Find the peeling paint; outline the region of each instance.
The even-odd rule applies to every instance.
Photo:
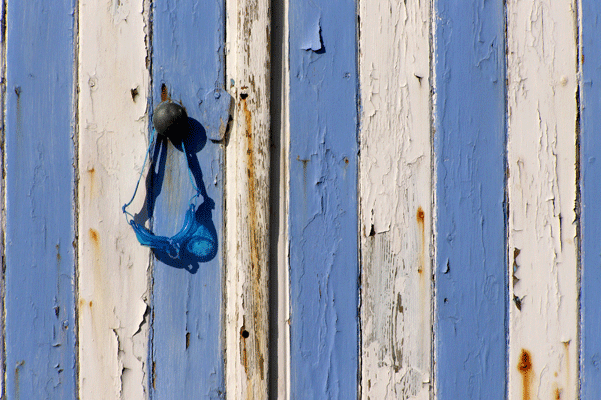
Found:
[[[73,151],[75,88],[73,69],[77,44],[74,16],[74,1],[53,4],[34,4],[26,2],[3,2],[0,13],[2,124],[3,205],[2,210],[2,294],[2,364],[3,384],[0,390],[2,398],[75,398],[77,388],[75,331],[64,327],[75,326],[75,253],[70,244],[75,240],[74,215],[74,165],[77,161]]]
[[[289,155],[290,177],[289,229],[290,279],[290,393],[299,398],[323,397],[348,399],[357,397],[358,347],[358,252],[357,235],[358,229],[357,206],[357,124],[356,5],[349,3],[333,3],[289,2],[290,88],[290,151]]]
[[[229,51],[226,58],[227,80],[232,82],[231,92],[236,101],[226,152],[227,251],[226,262],[229,266],[226,277],[226,386],[229,398],[268,398],[268,326],[269,224],[270,104],[270,4],[267,0],[254,1],[226,1],[227,15],[226,28]]]
[[[431,226],[431,151],[430,54],[431,2],[394,2],[383,6],[361,1],[359,5],[359,71],[361,93],[360,170],[361,262],[361,324],[362,330],[361,397],[374,399],[397,398],[428,399],[432,393],[430,364],[431,356]]]
[[[507,7],[507,111],[508,119],[507,148],[508,245],[511,268],[508,273],[511,304],[509,308],[509,360],[516,360],[524,354],[521,349],[526,349],[536,364],[532,367],[530,393],[530,398],[554,398],[556,382],[561,382],[564,399],[577,399],[577,376],[569,371],[577,371],[578,355],[567,351],[565,343],[573,342],[578,334],[578,285],[576,211],[576,134],[575,130],[578,105],[575,96],[577,88],[577,51],[575,18],[572,1],[533,0],[529,2],[508,2]],[[518,370],[509,369],[508,398],[519,398],[522,391],[522,378]]]
[[[304,28],[305,32],[302,39],[300,48],[303,50],[310,50],[314,52],[317,52],[323,49],[323,39],[321,33],[321,17],[318,13],[315,17],[314,22],[306,24]]]
[[[171,100],[182,105],[188,114],[191,130],[186,139],[186,155],[179,142],[163,141],[156,155],[151,181],[147,187],[155,201],[152,213],[153,231],[170,236],[179,231],[184,213],[190,207],[190,199],[196,192],[190,180],[202,191],[197,201],[197,219],[201,218],[206,229],[211,231],[218,246],[213,257],[175,259],[155,251],[151,282],[149,326],[150,338],[147,353],[150,372],[147,377],[150,398],[223,398],[225,393],[224,297],[225,252],[224,239],[224,143],[213,143],[198,103],[209,93],[224,89],[225,13],[225,2],[196,2],[185,5],[175,0],[145,3],[149,6],[150,44],[146,50],[152,65],[152,88],[148,93],[149,109],[154,109],[160,101]],[[188,170],[188,159],[192,168]]]
[[[435,118],[434,147],[436,162],[435,172],[436,178],[436,294],[436,393],[439,398],[504,398],[506,394],[507,368],[506,330],[506,297],[507,263],[505,197],[505,152],[506,116],[505,67],[505,7],[504,2],[473,1],[466,7],[459,7],[451,1],[437,1],[435,10],[434,27]]]
[[[145,321],[147,312],[149,255],[148,250],[139,246],[135,236],[118,211],[127,200],[123,197],[133,189],[144,160],[144,149],[148,146],[146,138],[146,101],[138,101],[148,93],[149,76],[145,66],[145,16],[141,0],[123,2],[115,8],[108,8],[90,1],[79,1],[78,15],[79,33],[78,64],[79,87],[78,108],[79,153],[78,208],[79,212],[78,279],[79,396],[83,398],[143,398],[148,395],[148,374],[146,364],[148,325]],[[140,210],[142,199],[136,199],[131,209]]]

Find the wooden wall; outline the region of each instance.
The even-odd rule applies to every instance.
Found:
[[[601,178],[601,89],[600,5],[594,0],[406,0],[200,0],[1,0],[0,19],[2,210],[1,339],[2,399],[166,399],[173,398],[248,399],[601,399]],[[136,221],[167,237],[178,232],[196,186],[200,189],[194,214],[213,245],[205,256],[176,258],[140,245],[120,209],[130,198],[141,175],[140,187],[130,209]],[[184,105],[193,131],[183,147],[152,134],[152,110],[165,98]]]

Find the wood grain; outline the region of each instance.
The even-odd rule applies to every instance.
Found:
[[[454,1],[438,0],[434,11],[435,31],[435,124],[434,143],[436,162],[436,312],[435,355],[437,395],[441,398],[465,399],[470,398],[504,398],[506,391],[506,277],[505,148],[506,121],[505,114],[505,73],[504,10],[502,2],[474,1],[467,6]]]
[[[290,0],[289,19],[290,102],[289,107],[290,133],[289,253],[290,258],[290,392],[293,399],[321,398],[340,399],[357,399],[359,363],[359,270],[357,198],[358,186],[358,113],[357,26],[356,3],[351,0],[310,2]]]
[[[509,343],[509,397],[518,399],[529,392],[532,398],[553,398],[559,392],[562,399],[577,399],[578,359],[578,310],[576,220],[575,208],[576,200],[576,134],[577,102],[576,39],[575,12],[572,1],[534,1],[526,2],[508,1],[508,25],[507,32],[508,54],[508,140],[509,256],[510,320]],[[523,386],[522,371],[518,368],[524,351],[528,352],[533,371],[527,387]]]
[[[32,399],[41,397],[68,399],[77,397],[75,292],[74,166],[74,95],[75,2],[71,0],[29,2],[15,1],[2,2],[4,39],[2,52],[6,51],[3,99],[4,103],[3,128],[3,186],[5,190],[3,213],[5,228],[3,235],[3,332],[5,364],[3,398]]]
[[[79,332],[79,384],[81,397],[93,399],[124,398],[143,398],[148,396],[148,313],[150,300],[148,287],[149,261],[149,250],[139,245],[133,231],[124,218],[120,208],[130,199],[142,168],[147,145],[147,98],[149,91],[149,72],[146,65],[146,16],[142,0],[116,2],[109,6],[101,2],[81,0],[79,6],[79,167],[78,229],[79,233],[78,322]],[[139,196],[129,210],[136,213],[142,206],[143,196]]]
[[[150,344],[150,363],[152,372],[150,379],[151,397],[159,399],[222,398],[225,393],[223,323],[224,214],[223,144],[208,140],[207,126],[202,126],[202,105],[208,93],[215,97],[215,89],[224,90],[224,3],[169,0],[152,3],[152,94],[150,102],[153,110],[161,100],[169,98],[186,108],[191,129],[186,138],[187,157],[179,142],[161,140],[153,159],[153,171],[148,181],[146,210],[154,219],[153,229],[156,234],[170,237],[181,229],[185,212],[190,208],[190,199],[196,192],[191,180],[202,192],[195,205],[195,217],[213,242],[203,258],[185,254],[177,259],[156,251],[152,279],[152,302]],[[186,156],[192,168],[189,172]]]
[[[365,399],[430,399],[431,392],[432,302],[431,234],[433,192],[431,182],[431,118],[430,37],[431,21],[429,1],[418,3],[360,1],[360,41],[359,62],[361,95],[360,166],[360,230],[362,263],[361,318],[362,333],[361,396]]]
[[[227,220],[226,325],[225,331],[227,375],[226,385],[228,396],[237,399],[266,399],[268,394],[268,332],[269,300],[268,296],[269,260],[270,104],[270,2],[265,0],[227,0],[227,54],[226,58],[228,89],[234,98],[236,106],[226,152],[227,184],[226,188]]]

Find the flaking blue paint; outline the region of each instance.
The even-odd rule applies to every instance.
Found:
[[[76,398],[76,371],[74,289],[74,146],[72,137],[74,133],[73,91],[74,77],[74,0],[42,1],[7,1],[6,110],[5,152],[6,188],[5,309],[6,391],[3,397],[13,399]]]
[[[581,83],[581,201],[581,247],[582,251],[581,294],[581,395],[581,399],[601,399],[601,240],[601,107],[601,48],[599,44],[599,33],[601,29],[601,4],[596,0],[582,0],[581,33],[582,44]]]
[[[207,140],[206,131],[193,121],[196,128],[193,162],[197,165],[195,179],[202,179],[208,198],[199,198],[204,219],[217,236],[217,252],[213,258],[190,264],[184,260],[172,260],[160,254],[154,264],[152,308],[150,383],[151,397],[159,399],[166,398],[224,398],[224,352],[222,340],[223,230],[223,152],[220,144]],[[173,101],[181,102],[190,117],[197,122],[203,120],[201,107],[206,95],[216,88],[224,89],[224,2],[169,1],[153,2],[152,47],[152,72],[153,86],[151,103],[156,106],[161,98],[161,86],[164,84]],[[173,235],[180,227],[191,197],[195,192],[190,182],[185,157],[169,142],[162,162],[163,178],[154,182],[154,188],[159,194],[154,212],[154,232],[163,235]]]
[[[462,2],[438,0],[436,4],[436,48],[435,59],[437,100],[435,112],[436,123],[435,144],[437,178],[436,197],[437,208],[436,327],[436,376],[438,397],[442,399],[504,399],[506,392],[506,347],[507,315],[504,189],[505,185],[505,79],[504,10],[502,1],[484,1]]]
[[[289,11],[290,41],[290,198],[289,213],[290,257],[290,374],[292,399],[352,399],[357,397],[358,351],[358,289],[357,150],[356,2],[348,0],[306,2],[291,0]]]

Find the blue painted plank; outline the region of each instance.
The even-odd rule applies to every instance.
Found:
[[[506,285],[505,190],[505,74],[504,9],[502,1],[484,1],[464,2],[437,0],[436,5],[436,88],[437,92],[435,145],[437,180],[437,240],[436,301],[438,313],[436,317],[436,369],[438,396],[442,399],[501,399],[506,395],[507,292]]]
[[[356,2],[351,0],[321,1],[310,2],[291,0],[289,11],[290,41],[290,187],[289,221],[290,261],[290,310],[291,394],[293,399],[352,399],[357,397],[358,355],[358,284],[359,278],[358,255],[357,180],[357,123]]]
[[[187,142],[195,182],[205,193],[198,201],[197,218],[217,243],[217,247],[211,248],[205,257],[185,257],[173,260],[167,254],[156,254],[153,275],[152,320],[150,353],[151,363],[150,385],[152,398],[224,398],[224,352],[222,340],[222,307],[223,255],[221,250],[223,237],[223,146],[207,139],[207,133],[199,121],[204,120],[202,103],[208,93],[224,86],[224,1],[205,2],[168,0],[153,3],[152,66],[153,87],[151,104],[156,107],[161,99],[162,87],[173,100],[181,103],[186,108],[193,130],[192,138]],[[156,234],[171,236],[181,228],[190,199],[195,192],[191,184],[184,154],[170,142],[160,141],[154,161],[155,173],[148,182],[149,198],[156,198],[156,202],[148,214],[154,215],[154,229]]]
[[[582,37],[582,53],[581,70],[582,74],[581,95],[581,205],[581,261],[582,265],[581,280],[581,399],[601,399],[601,324],[601,202],[601,118],[601,47],[598,39],[601,28],[601,3],[596,0],[583,0],[581,21]]]
[[[76,398],[76,372],[74,286],[74,146],[72,138],[74,131],[74,0],[48,0],[44,1],[7,1],[6,72],[7,76],[5,150],[6,186],[6,242],[5,303],[6,397],[13,399],[60,398]]]

